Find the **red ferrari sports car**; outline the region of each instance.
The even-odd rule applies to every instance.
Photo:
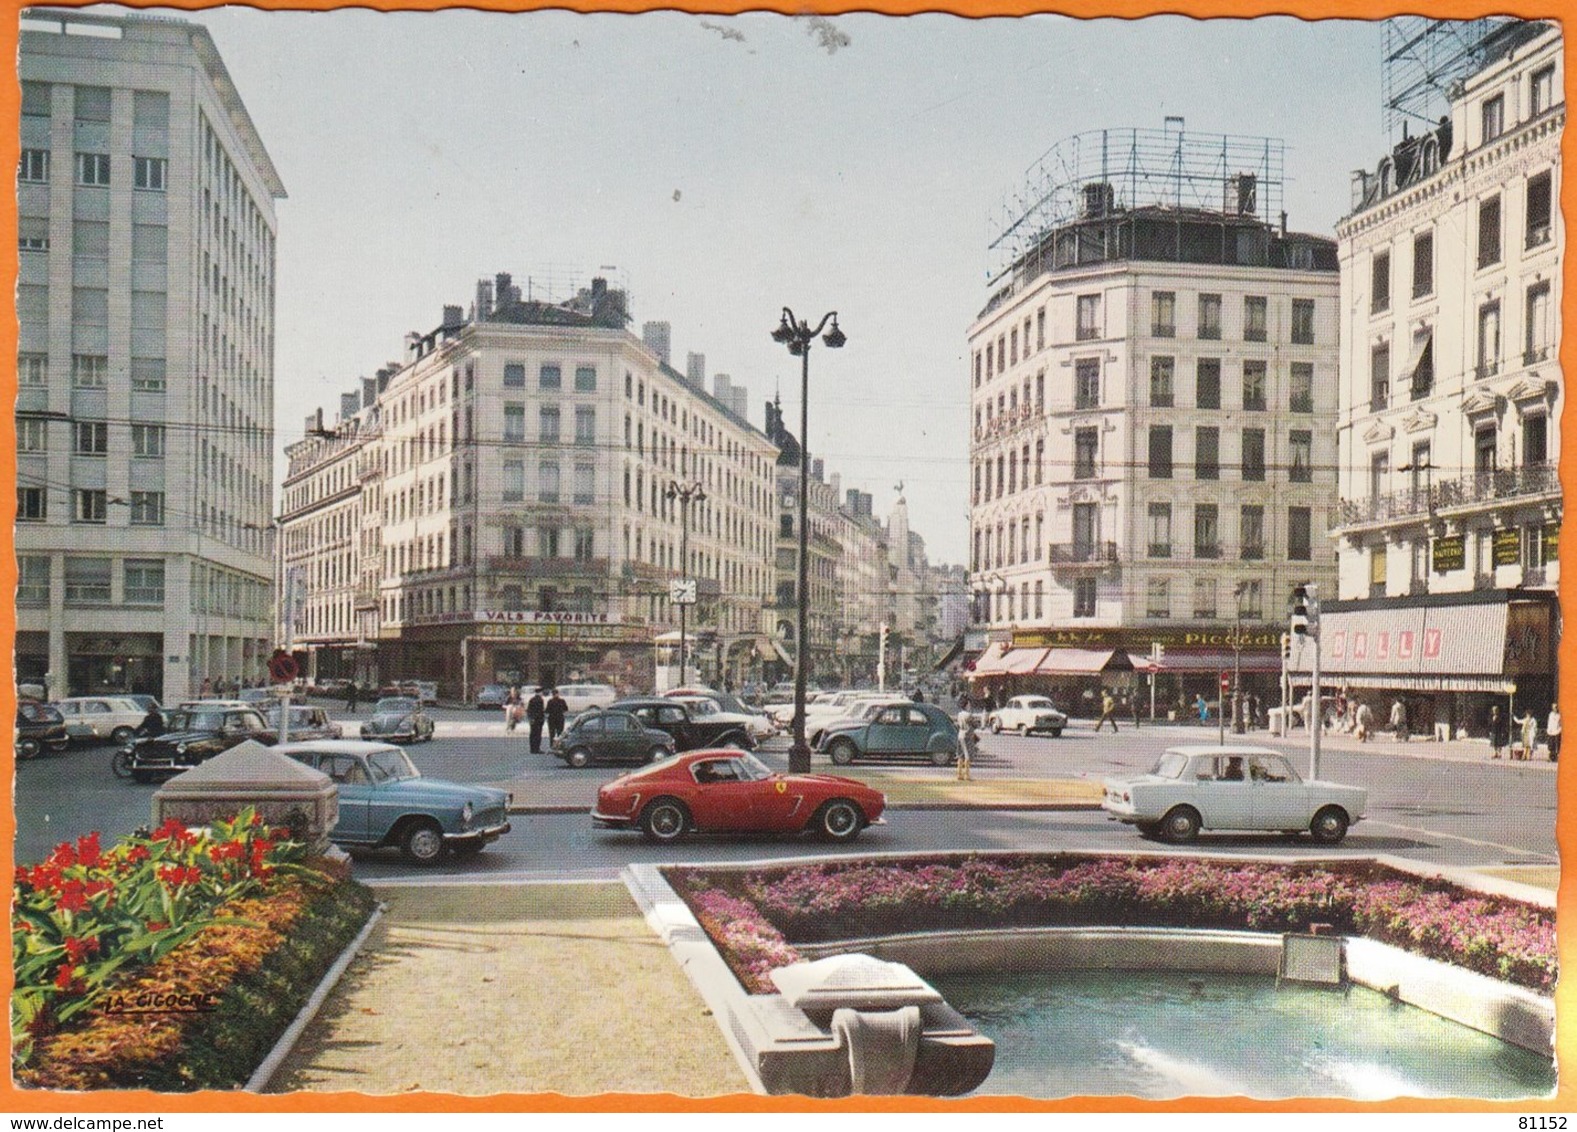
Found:
[[[886,797],[854,779],[822,774],[784,774],[773,771],[749,753],[735,749],[690,751],[615,779],[600,788],[592,817],[598,825],[614,828],[640,828],[650,841],[671,844],[691,832],[816,832],[833,841],[851,841],[865,826],[881,822]]]

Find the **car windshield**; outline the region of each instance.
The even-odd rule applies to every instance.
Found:
[[[695,718],[702,718],[718,714],[720,710],[714,701],[700,698],[692,699],[687,698],[681,701],[690,709],[691,716]]]
[[[739,779],[743,781],[758,781],[771,777],[774,772],[768,767],[752,755],[747,753],[740,756],[736,759]]]
[[[33,722],[57,722],[62,718],[58,712],[46,705],[34,703],[23,703],[19,705],[19,713],[26,719]]]
[[[391,697],[378,700],[373,711],[377,714],[391,713],[407,713],[415,710],[418,706],[415,700],[402,697]]]
[[[419,778],[420,774],[403,751],[396,749],[384,749],[376,752],[368,757],[368,766],[374,783],[391,782]]]
[[[1051,709],[1055,707],[1053,701],[1042,697],[1033,697],[1027,698],[1023,701],[1023,707],[1034,709]]]
[[[1150,773],[1158,777],[1174,779],[1180,778],[1188,762],[1187,756],[1177,752],[1169,751],[1162,754]]]

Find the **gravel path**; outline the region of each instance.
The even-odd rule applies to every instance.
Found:
[[[273,1082],[270,1092],[327,1091],[392,1094],[421,1090],[472,1095],[551,1092],[569,1095],[664,1092],[693,1097],[750,1091],[706,1008],[620,884],[541,884],[513,886],[444,886],[383,889],[388,912]]]

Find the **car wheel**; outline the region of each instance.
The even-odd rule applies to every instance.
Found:
[[[837,842],[848,842],[856,838],[863,827],[863,815],[854,803],[845,799],[835,799],[824,804],[812,819],[811,825],[827,840]]]
[[[1002,724],[1000,718],[993,716],[990,721],[990,729],[993,734],[1000,734],[1002,730]]]
[[[935,751],[930,754],[930,760],[933,765],[940,767],[944,767],[953,762],[956,756],[956,752],[950,751]]]
[[[443,855],[445,846],[441,830],[437,824],[427,819],[410,822],[401,837],[400,848],[402,855],[409,861],[418,865],[429,866],[437,863]]]
[[[117,750],[112,757],[111,768],[113,773],[117,778],[126,779],[133,777],[133,773],[130,754],[123,750]]]
[[[1193,808],[1186,806],[1177,806],[1168,812],[1163,819],[1161,825],[1167,840],[1178,844],[1193,842],[1197,837],[1200,826],[1200,816]]]
[[[643,812],[641,819],[642,830],[647,840],[661,844],[670,844],[682,839],[690,827],[690,815],[683,803],[674,798],[662,797],[649,804]]]
[[[15,748],[16,757],[20,760],[29,760],[38,756],[41,752],[41,747],[39,741],[33,738],[25,738],[18,741]]]
[[[648,758],[648,762],[655,762],[672,757],[674,753],[670,748],[659,746],[653,748],[649,753]]]
[[[134,734],[134,730],[126,726],[121,726],[113,729],[110,735],[110,741],[117,745],[123,745],[131,740]]]
[[[840,766],[847,766],[853,763],[858,753],[857,747],[849,740],[837,740],[832,745],[829,751],[830,758],[833,763]]]
[[[1062,733],[1062,727],[1054,727],[1049,730],[1049,733],[1052,738],[1059,738]]]
[[[568,751],[565,757],[568,765],[577,769],[585,768],[591,760],[591,752],[581,746]]]
[[[1349,827],[1349,821],[1345,812],[1337,806],[1327,806],[1318,811],[1311,822],[1310,832],[1314,840],[1322,844],[1337,844],[1343,840]]]
[[[1028,725],[1022,722],[1017,729],[1020,736],[1027,737],[1030,733],[1030,729]]]

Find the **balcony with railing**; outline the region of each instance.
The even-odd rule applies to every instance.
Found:
[[[536,578],[597,575],[606,576],[611,568],[608,558],[590,558],[523,556],[491,556],[486,559],[486,568],[493,574],[526,575]]]
[[[1115,541],[1096,542],[1076,542],[1068,544],[1050,544],[1049,549],[1049,560],[1053,569],[1084,569],[1103,570],[1118,565],[1118,549]]]
[[[1338,505],[1338,527],[1348,527],[1421,519],[1437,513],[1471,509],[1485,504],[1545,496],[1559,497],[1561,490],[1556,463],[1538,463],[1519,467],[1487,470],[1452,479],[1362,498],[1341,500]]]

